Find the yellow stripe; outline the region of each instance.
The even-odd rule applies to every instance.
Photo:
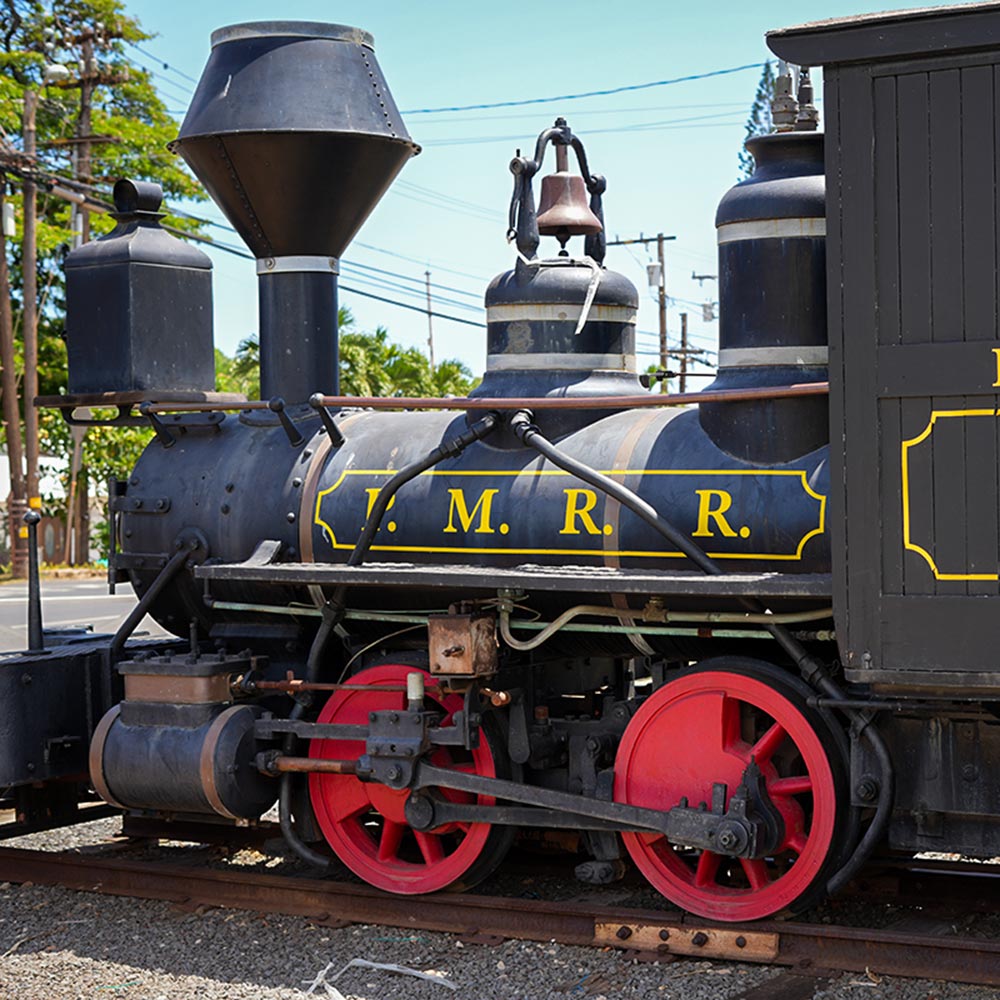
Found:
[[[932,433],[938,419],[974,417],[978,416],[993,417],[1000,416],[1000,409],[968,409],[966,410],[932,410],[927,424],[921,433],[914,437],[901,442],[902,512],[904,549],[918,554],[929,566],[936,580],[947,581],[1000,581],[1000,573],[985,574],[977,573],[942,573],[930,553],[924,548],[911,540],[910,494],[909,481],[909,450],[926,440]]]
[[[818,527],[809,531],[799,542],[795,552],[790,554],[756,553],[707,553],[711,558],[771,561],[800,561],[806,544],[810,539],[825,532],[826,497],[811,489],[805,470],[668,470],[604,470],[608,476],[728,476],[737,475],[798,477],[805,492],[820,502]],[[373,544],[370,551],[405,552],[435,554],[586,556],[611,556],[643,558],[685,558],[681,552],[615,550],[491,548],[470,547],[383,545]],[[355,543],[338,542],[332,526],[320,517],[322,499],[341,486],[348,476],[374,476],[393,475],[399,470],[385,469],[344,469],[330,487],[317,493],[314,524],[322,529],[327,542],[336,550],[354,550]],[[526,476],[560,476],[577,478],[561,469],[524,469],[520,470],[426,470],[421,476],[509,477]]]

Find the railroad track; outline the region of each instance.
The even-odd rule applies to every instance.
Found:
[[[509,938],[626,949],[645,957],[669,961],[678,956],[753,962],[786,967],[809,978],[834,970],[896,975],[990,985],[1000,985],[1000,940],[956,937],[941,917],[909,918],[904,928],[882,930],[787,921],[720,926],[673,911],[641,910],[578,902],[555,902],[471,894],[410,897],[393,896],[365,886],[329,880],[171,865],[163,863],[6,848],[0,849],[0,881],[54,885],[79,890],[168,901],[188,907],[224,907],[301,916],[326,927],[358,922],[446,932],[487,944]],[[796,995],[794,977],[789,979],[789,997]]]

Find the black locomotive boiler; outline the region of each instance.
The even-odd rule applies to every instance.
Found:
[[[488,359],[483,381],[468,399],[360,399],[338,395],[337,262],[373,206],[414,152],[365,32],[336,25],[274,21],[222,28],[175,145],[258,259],[263,400],[246,402],[213,393],[210,263],[160,228],[156,187],[123,180],[115,188],[118,228],[71,254],[66,266],[71,394],[42,404],[117,408],[117,423],[142,422],[155,432],[134,470],[111,489],[111,584],[130,582],[140,603],[115,636],[51,637],[0,663],[0,776],[27,826],[73,821],[85,778],[132,823],[251,825],[276,803],[288,848],[320,870],[338,859],[368,883],[398,894],[467,888],[494,871],[519,831],[559,830],[580,849],[579,879],[614,881],[630,859],[671,902],[707,918],[744,921],[803,906],[847,883],[876,849],[999,854],[997,605],[1000,589],[997,148],[979,128],[996,114],[1000,3],[852,18],[771,33],[767,43],[784,60],[824,68],[826,133],[817,132],[808,74],[776,113],[777,132],[749,141],[757,166],[719,205],[720,346],[716,382],[691,398],[644,392],[635,359],[636,289],[604,265],[604,180],[563,118],[511,162],[513,267],[486,289]],[[131,635],[146,612],[178,639],[154,640]],[[541,237],[555,237],[559,251],[540,257]]]

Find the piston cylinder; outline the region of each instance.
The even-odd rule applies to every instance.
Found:
[[[91,783],[105,800],[120,807],[184,813],[215,814],[231,819],[259,817],[277,797],[277,783],[259,773],[253,761],[259,747],[254,737],[254,722],[262,712],[257,706],[233,704],[230,695],[230,675],[250,669],[250,659],[221,656],[196,657],[180,655],[137,659],[118,666],[125,679],[125,700],[111,709],[98,724],[90,748]]]

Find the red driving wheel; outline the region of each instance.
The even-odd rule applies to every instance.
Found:
[[[769,797],[782,816],[785,831],[775,851],[766,858],[743,860],[671,845],[663,836],[627,832],[622,836],[629,854],[651,884],[673,903],[700,916],[725,922],[766,918],[800,901],[818,886],[832,856],[839,852],[838,804],[843,802],[844,772],[839,753],[825,720],[807,705],[803,687],[773,667],[753,661],[728,660],[706,669],[683,674],[659,688],[643,703],[626,730],[616,758],[614,800],[665,811],[686,797],[691,806],[712,802],[712,785],[725,782],[731,797],[752,757],[762,770]]]
[[[364,881],[384,890],[405,895],[472,887],[500,863],[512,838],[514,829],[479,823],[448,824],[429,831],[414,831],[405,820],[405,805],[410,790],[394,790],[376,781],[364,782],[351,775],[310,774],[309,779],[310,796],[319,826],[338,858]],[[361,671],[351,679],[351,685],[365,685],[366,690],[337,691],[330,697],[317,719],[319,723],[366,724],[370,712],[406,708],[405,677],[419,668],[401,664],[383,664]],[[460,747],[439,747],[429,758],[435,766],[491,777],[499,776],[506,758],[496,749],[497,740],[488,726],[483,726],[479,746],[470,752]],[[312,740],[309,757],[354,761],[364,753],[364,742],[342,740]],[[463,707],[460,695],[439,693],[428,685],[425,703],[442,714],[441,726],[451,725],[454,713]],[[442,789],[438,793],[454,802],[473,803],[475,795]],[[489,805],[495,800],[480,795],[478,802]]]

